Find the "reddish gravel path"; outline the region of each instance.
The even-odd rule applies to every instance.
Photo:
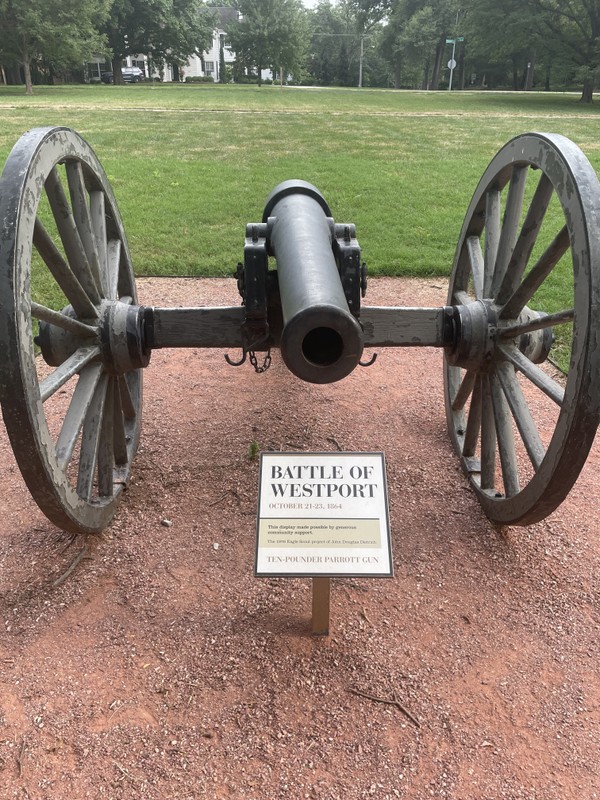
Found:
[[[49,800],[89,798],[254,798],[259,799],[452,798],[456,800],[591,800],[600,796],[599,565],[600,454],[597,446],[568,501],[550,519],[526,529],[496,529],[484,518],[458,467],[445,431],[440,352],[408,350],[381,353],[376,365],[327,388],[302,384],[286,371],[277,353],[266,375],[227,366],[220,351],[156,352],[147,371],[143,436],[130,487],[114,523],[69,578],[56,589],[52,585],[76,556],[81,542],[71,544],[37,511],[22,484],[2,429],[0,437],[3,492],[0,501],[0,796]],[[252,577],[257,462],[247,457],[251,442],[274,448],[384,450],[387,458],[395,568],[394,580],[336,580],[332,589],[332,636],[318,640],[310,637],[310,580],[260,580]],[[140,280],[142,302],[164,305],[238,304],[233,281]],[[432,281],[372,280],[368,300],[377,304],[440,305],[446,300],[444,286]],[[396,699],[421,723],[419,728],[396,705],[357,696],[352,688],[386,701]]]

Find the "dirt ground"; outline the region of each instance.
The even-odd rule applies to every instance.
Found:
[[[111,528],[90,547],[90,554],[59,586],[53,586],[82,549],[44,519],[24,488],[2,428],[0,435],[1,492],[0,507],[0,797],[52,800],[88,798],[190,798],[331,799],[588,800],[600,797],[600,543],[598,539],[600,452],[596,446],[570,497],[552,517],[528,528],[495,528],[484,517],[459,468],[445,429],[441,353],[429,350],[382,351],[375,365],[327,388],[303,384],[288,373],[276,351],[272,368],[263,375],[226,365],[221,351],[158,351],[146,371],[143,437],[129,488]],[[248,457],[253,441],[265,449],[385,451],[387,464],[395,573],[394,579],[336,579],[332,585],[331,636],[317,639],[310,635],[311,580],[253,578],[258,461]],[[140,301],[160,306],[238,304],[234,281],[140,280]],[[372,280],[367,294],[370,304],[442,305],[445,286],[432,281]]]

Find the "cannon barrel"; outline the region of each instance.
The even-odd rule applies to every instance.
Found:
[[[262,222],[267,223],[267,239],[269,252],[276,260],[283,324],[280,345],[283,360],[290,371],[303,380],[318,384],[335,382],[349,375],[359,363],[363,349],[363,332],[359,323],[349,310],[333,250],[334,225],[329,206],[319,191],[312,185],[303,181],[287,181],[278,185],[267,198]]]

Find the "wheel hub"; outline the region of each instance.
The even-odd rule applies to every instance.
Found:
[[[495,347],[497,324],[497,310],[491,300],[478,300],[471,303],[454,307],[455,337],[453,344],[445,349],[447,362],[465,369],[479,371],[486,371],[492,361]]]
[[[143,307],[120,301],[104,301],[100,305],[98,319],[91,324],[96,328],[96,341],[101,347],[101,357],[107,371],[113,374],[120,374],[148,366],[150,359],[150,351],[146,344]],[[80,348],[94,342],[83,338],[79,335],[43,321],[39,322],[39,335],[35,341],[40,348],[44,361],[51,366],[59,366]],[[76,315],[72,307],[67,305],[60,313],[75,319]]]
[[[526,306],[517,319],[504,326],[498,326],[499,308],[490,300],[479,300],[463,305],[455,306],[453,310],[455,335],[453,344],[445,349],[447,361],[454,366],[479,372],[487,372],[493,363],[497,342],[501,337],[507,342],[513,341],[520,351],[532,362],[538,364],[542,363],[548,358],[554,339],[552,326],[516,334],[513,339],[502,337],[503,330],[509,327],[522,327],[543,319],[545,313],[534,311]]]

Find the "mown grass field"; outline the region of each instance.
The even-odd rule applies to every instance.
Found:
[[[475,186],[493,154],[510,138],[527,130],[558,131],[577,142],[600,171],[600,142],[597,135],[600,107],[583,107],[572,94],[428,93],[361,90],[190,85],[137,85],[133,86],[37,87],[34,97],[26,98],[21,87],[0,88],[0,159],[4,159],[20,134],[31,126],[64,124],[78,130],[95,149],[111,180],[125,224],[138,274],[229,276],[242,256],[245,223],[260,220],[266,196],[279,181],[298,177],[312,182],[326,195],[337,222],[354,222],[371,275],[448,275],[460,227]]]

